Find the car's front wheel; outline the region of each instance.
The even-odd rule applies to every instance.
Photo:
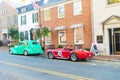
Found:
[[[48,56],[49,59],[53,59],[54,57],[53,53],[51,51],[50,53],[49,51]]]
[[[77,55],[75,53],[71,53],[70,59],[73,61],[77,61],[78,59]]]
[[[26,49],[24,52],[25,57],[26,56],[28,55],[28,51]]]

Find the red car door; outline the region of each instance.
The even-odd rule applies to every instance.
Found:
[[[69,58],[70,56],[70,50],[67,50],[63,49],[62,52],[63,58]]]

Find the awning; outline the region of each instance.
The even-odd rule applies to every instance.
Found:
[[[71,28],[80,28],[84,27],[83,23],[79,24],[74,24],[69,27]]]
[[[59,26],[54,29],[56,30],[65,30],[66,28],[66,26]]]

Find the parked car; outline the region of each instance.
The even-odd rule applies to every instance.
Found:
[[[87,60],[92,59],[92,58],[94,54],[90,51],[85,50],[81,49],[71,50],[63,48],[60,49],[60,48],[56,49],[51,49],[47,50],[47,55],[49,59],[57,58],[62,59],[71,59],[72,61],[83,60]]]
[[[40,43],[34,40],[24,40],[26,41],[21,41],[16,45],[13,46],[15,47],[11,47],[9,51],[10,54],[24,54],[25,55],[34,54],[38,55],[36,54],[42,54],[43,52],[41,45],[39,44]]]

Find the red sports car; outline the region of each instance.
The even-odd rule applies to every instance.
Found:
[[[92,52],[81,49],[71,50],[63,48],[59,49],[60,48],[56,49],[51,49],[47,50],[47,54],[49,59],[57,58],[64,59],[71,59],[73,61],[82,60],[85,59],[83,60],[88,60],[92,58],[94,54]]]

